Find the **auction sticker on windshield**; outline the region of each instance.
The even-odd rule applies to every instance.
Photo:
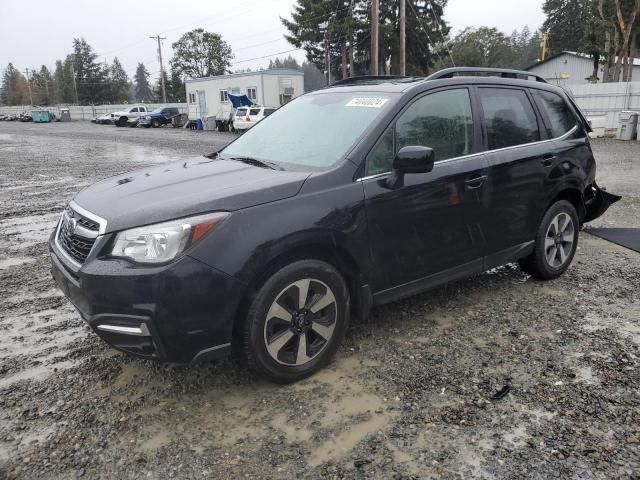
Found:
[[[379,108],[383,106],[388,100],[388,98],[364,97],[357,97],[350,100],[345,106],[352,107],[360,107]]]

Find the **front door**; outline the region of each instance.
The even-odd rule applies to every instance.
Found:
[[[422,289],[429,278],[461,272],[481,271],[484,248],[481,225],[483,216],[483,189],[486,178],[486,161],[484,156],[476,152],[477,143],[468,88],[455,88],[426,94],[414,100],[400,115],[369,155],[367,175],[363,180],[372,264],[371,286],[374,293],[374,302],[382,303],[379,298],[388,294],[393,298],[392,291],[411,293]],[[431,147],[435,154],[435,164],[431,173],[405,174],[401,185],[389,185],[388,179],[394,156],[401,147],[417,145]]]
[[[197,92],[198,96],[199,110],[198,114],[199,118],[203,119],[206,118],[207,114],[206,96],[204,90],[200,90],[198,91]]]

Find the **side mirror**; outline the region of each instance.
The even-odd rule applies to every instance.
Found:
[[[405,146],[398,151],[393,163],[393,169],[403,173],[411,174],[422,173],[427,173],[433,170],[434,162],[434,152],[432,148],[421,146]]]

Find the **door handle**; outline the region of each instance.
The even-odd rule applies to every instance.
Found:
[[[467,184],[467,189],[475,189],[480,188],[488,177],[485,175],[477,175],[469,178],[465,180],[466,186]]]
[[[557,158],[555,155],[546,155],[541,161],[542,165],[545,166],[551,166]]]

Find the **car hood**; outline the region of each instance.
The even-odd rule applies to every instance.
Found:
[[[213,211],[232,211],[279,200],[297,195],[310,173],[273,170],[245,164],[237,161],[197,157],[186,161],[173,162],[105,179],[81,191],[73,200],[81,207],[107,221],[106,233],[125,229]]]

